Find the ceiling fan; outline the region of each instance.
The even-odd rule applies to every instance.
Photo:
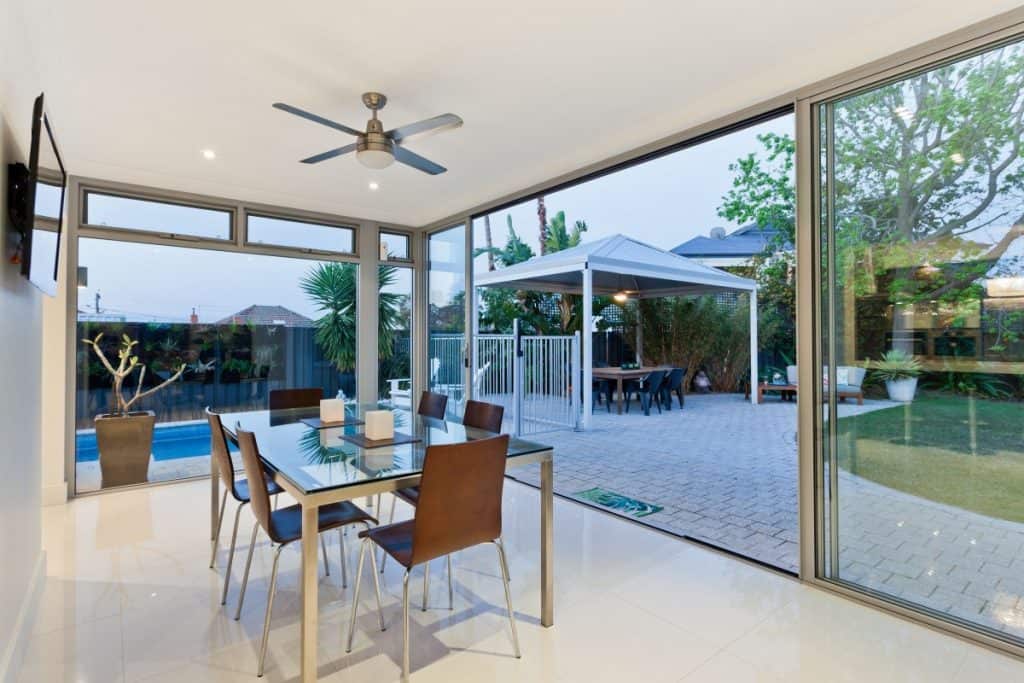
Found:
[[[358,162],[369,168],[382,169],[397,161],[434,176],[446,172],[446,168],[403,147],[402,143],[416,135],[460,127],[464,121],[455,114],[447,113],[386,131],[377,114],[387,103],[387,97],[374,91],[362,94],[362,101],[372,112],[372,118],[368,120],[365,133],[344,125],[284,103],[274,103],[273,107],[356,137],[356,142],[321,153],[301,160],[302,163],[314,164],[355,151]]]

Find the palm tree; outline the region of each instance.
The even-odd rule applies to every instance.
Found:
[[[333,363],[339,372],[346,372],[355,368],[356,356],[357,265],[352,264],[329,262],[315,265],[300,282],[300,287],[323,314],[316,322],[315,340],[328,360]],[[392,292],[378,291],[378,359],[389,359],[394,351],[394,334],[401,324],[401,310],[402,295]],[[381,291],[397,280],[396,266],[382,265],[378,267],[378,286]]]
[[[582,235],[587,229],[586,221],[577,220],[571,232],[566,227],[565,211],[558,211],[552,219],[546,231],[545,253],[553,253],[577,246],[581,243]],[[571,331],[579,325],[580,314],[577,310],[580,296],[571,294],[561,294],[558,299],[560,323],[563,334]]]

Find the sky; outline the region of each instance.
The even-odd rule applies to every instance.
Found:
[[[99,311],[136,320],[186,321],[194,308],[201,322],[213,322],[254,304],[283,306],[313,319],[320,315],[296,284],[316,262],[308,260],[118,242],[83,238],[79,248],[79,264],[88,268],[88,287],[79,291],[79,310],[95,314],[96,293],[100,294]],[[581,218],[588,223],[587,242],[621,232],[667,250],[697,235],[706,235],[713,226],[736,227],[717,216],[717,209],[732,180],[729,164],[761,147],[755,136],[767,132],[793,134],[793,117],[788,115],[547,196],[548,219],[565,209],[569,226]],[[221,237],[229,236],[227,213],[140,202],[104,202],[98,197],[90,201],[90,223]],[[538,252],[536,202],[529,202],[491,216],[495,246],[503,246],[506,234],[506,215],[511,215],[518,232]],[[447,273],[435,273],[430,282],[431,299],[443,300],[461,285],[459,279]],[[264,226],[264,238],[277,243],[305,225]],[[402,269],[401,279],[391,290],[411,293],[411,276]],[[477,245],[482,245],[482,223],[473,230],[479,235]],[[480,257],[477,268],[486,268],[485,257]]]
[[[592,241],[618,233],[625,234],[663,249],[670,249],[696,236],[707,236],[712,227],[721,226],[730,231],[739,227],[718,216],[717,211],[734,178],[728,166],[743,156],[763,149],[756,136],[770,132],[794,136],[794,120],[792,115],[786,115],[665,156],[546,196],[545,201],[549,221],[558,210],[565,210],[567,225],[571,227],[577,220],[584,220],[588,227],[583,241]],[[539,254],[539,231],[535,200],[490,215],[493,239],[498,248],[506,243],[507,217],[511,217],[517,232]],[[483,220],[477,220],[474,225],[477,243],[483,244]],[[482,256],[477,263],[485,263]]]

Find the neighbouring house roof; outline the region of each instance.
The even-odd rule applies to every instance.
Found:
[[[675,247],[671,251],[676,254],[690,258],[708,258],[725,257],[738,258],[751,257],[763,252],[778,232],[775,228],[757,225],[752,223],[741,227],[728,234],[721,228],[713,228],[710,236],[695,237]]]
[[[274,305],[252,305],[220,320],[215,324],[242,324],[265,325],[282,325],[288,327],[311,327],[315,324],[313,320],[282,306]]]
[[[582,291],[582,271],[593,271],[593,294],[611,294],[624,291],[640,298],[710,293],[724,291],[756,291],[755,282],[619,234],[561,251],[533,258],[506,268],[481,274],[476,277],[475,284],[481,286],[513,286],[528,290],[578,293]]]

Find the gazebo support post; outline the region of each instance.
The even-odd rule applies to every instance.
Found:
[[[750,400],[753,405],[757,405],[758,361],[758,332],[757,293],[756,289],[751,289],[749,295],[750,339]]]
[[[585,263],[582,272],[582,322],[581,326],[582,340],[582,378],[572,378],[574,382],[579,380],[582,386],[579,394],[582,401],[582,430],[589,430],[592,418],[592,398],[593,334],[592,330],[593,322],[592,318],[593,298],[593,272],[589,267]]]

